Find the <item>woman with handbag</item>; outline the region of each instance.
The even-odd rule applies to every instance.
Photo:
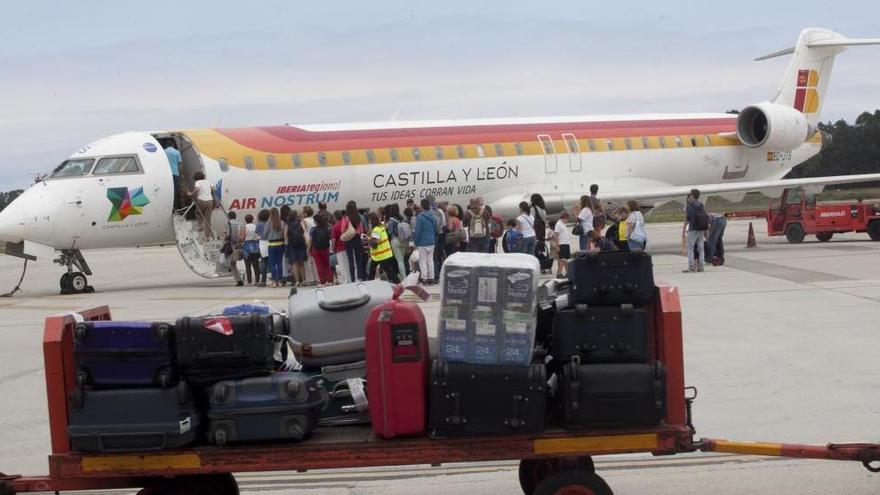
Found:
[[[348,283],[352,281],[350,277],[350,267],[348,258],[345,247],[345,242],[340,238],[347,225],[344,212],[340,210],[336,210],[333,215],[335,219],[331,232],[333,255],[336,259],[337,271],[336,269],[337,281],[340,283]]]
[[[582,195],[578,204],[577,218],[577,222],[571,234],[579,237],[579,247],[580,251],[587,251],[589,242],[587,234],[593,229],[593,213],[590,207],[591,205],[590,198],[586,195]]]
[[[535,256],[536,252],[535,250],[537,242],[536,233],[534,227],[535,218],[530,214],[531,206],[524,201],[519,204],[520,214],[516,219],[517,226],[517,230],[523,237],[519,240],[520,252],[524,254],[530,254]]]
[[[364,243],[365,227],[355,201],[349,201],[346,206],[344,225],[340,237],[345,243],[345,249],[348,259],[349,271],[352,281],[359,280],[366,281]]]

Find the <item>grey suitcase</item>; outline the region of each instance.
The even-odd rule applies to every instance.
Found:
[[[194,442],[199,431],[200,418],[193,396],[185,382],[181,382],[174,388],[139,388],[104,390],[75,389],[70,398],[68,435],[72,449],[79,452],[100,453],[151,451],[182,447]]]
[[[320,413],[327,405],[327,394],[318,381],[301,372],[280,372],[269,376],[224,381],[214,384],[209,395],[208,424],[208,438],[213,444],[221,446],[229,442],[252,442],[282,440],[301,440],[309,436],[316,426]]]
[[[355,362],[364,360],[365,338],[365,328],[368,315],[373,308],[390,300],[393,292],[393,284],[379,280],[353,283],[311,290],[291,290],[288,315],[291,343],[295,353],[305,368],[314,368],[323,366]]]

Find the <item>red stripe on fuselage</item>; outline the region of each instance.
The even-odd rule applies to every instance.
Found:
[[[562,133],[572,133],[579,139],[624,137],[716,134],[734,131],[736,117],[725,118],[683,119],[566,123],[524,124],[508,124],[382,129],[323,131],[311,131],[291,126],[220,129],[214,130],[241,145],[267,153],[293,153],[402,147],[488,143],[526,142],[536,140],[538,134],[549,134],[555,139],[561,139]]]

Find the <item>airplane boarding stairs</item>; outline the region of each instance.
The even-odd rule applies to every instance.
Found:
[[[176,211],[173,216],[173,226],[178,249],[183,260],[193,272],[205,278],[215,278],[228,277],[232,275],[227,266],[221,250],[228,232],[228,224],[226,220],[226,212],[222,207],[212,214],[212,229],[214,234],[213,238],[209,238],[200,229],[198,218],[193,205]]]

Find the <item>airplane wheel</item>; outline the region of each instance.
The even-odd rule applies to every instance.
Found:
[[[69,283],[69,288],[75,293],[83,293],[88,286],[87,278],[83,273],[79,272],[75,272],[70,276]]]
[[[805,233],[802,226],[798,223],[792,223],[787,227],[785,231],[785,235],[789,243],[802,243],[805,237]]]
[[[62,293],[64,293],[71,290],[70,282],[71,274],[65,273],[61,276],[59,285]]]
[[[833,236],[834,232],[824,232],[816,234],[816,238],[821,242],[825,242],[830,241]]]

